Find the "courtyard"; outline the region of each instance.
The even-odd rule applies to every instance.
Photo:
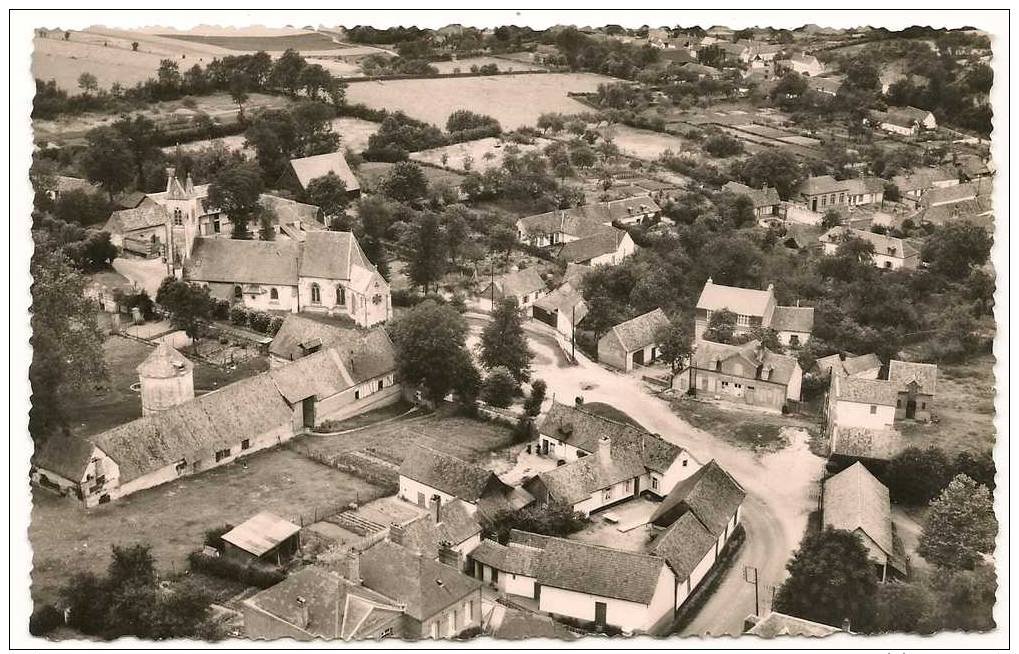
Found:
[[[660,502],[650,500],[643,497],[638,497],[591,515],[591,523],[582,530],[570,535],[571,539],[587,543],[629,551],[638,552],[646,551],[651,543],[651,531],[647,524]]]

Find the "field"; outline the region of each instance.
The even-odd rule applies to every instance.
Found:
[[[65,398],[67,415],[73,416],[75,423],[72,427],[74,432],[82,436],[98,433],[141,416],[140,395],[130,387],[138,381],[136,367],[152,352],[153,347],[134,340],[115,335],[107,338],[104,344],[104,357],[108,367],[110,381],[99,390],[90,394],[83,394]],[[194,370],[195,391],[212,390],[267,369],[267,361],[262,357],[247,362],[228,372],[207,364],[196,363]]]
[[[582,73],[549,74],[513,76],[487,76],[460,78],[378,81],[351,84],[347,91],[348,100],[353,103],[363,103],[371,107],[403,111],[412,117],[443,127],[449,114],[458,109],[466,109],[495,117],[506,130],[535,124],[540,114],[550,112],[573,114],[590,111],[587,107],[566,95],[570,92],[586,93],[595,92],[599,84],[610,83],[613,79],[601,75]]]
[[[208,45],[235,51],[252,52],[263,50],[269,52],[282,52],[288,49],[292,49],[304,52],[343,49],[348,46],[335,42],[332,38],[316,32],[306,32],[293,34],[268,36],[264,35],[218,35],[177,33],[169,34],[159,34],[164,38]]]
[[[367,147],[369,137],[378,131],[380,124],[356,118],[346,117],[340,117],[334,119],[331,123],[333,130],[341,136],[340,149],[348,147],[357,152],[361,152]]]
[[[670,150],[677,154],[689,149],[688,142],[679,136],[635,128],[625,125],[618,124],[601,130],[604,136],[612,138],[623,154],[643,160],[650,161],[658,159],[666,150]]]
[[[521,153],[545,147],[550,141],[543,139],[536,139],[534,144],[508,144],[497,138],[491,137],[416,152],[409,155],[412,160],[468,173],[467,158],[470,157],[470,170],[480,172],[500,166],[508,147],[516,147]],[[447,156],[444,164],[442,159],[443,155]]]
[[[32,593],[36,600],[53,601],[61,584],[72,574],[83,571],[102,572],[108,564],[111,545],[141,542],[151,544],[158,568],[169,572],[181,570],[190,551],[201,547],[204,531],[227,523],[235,525],[262,510],[273,512],[291,520],[309,520],[341,505],[373,499],[379,495],[378,489],[350,475],[312,461],[293,451],[282,448],[256,454],[234,463],[135,494],[87,511],[74,501],[36,488],[29,535],[33,550]]]
[[[381,179],[387,175],[395,164],[386,162],[363,162],[355,172],[362,188],[369,190],[374,189]],[[428,166],[423,166],[422,170],[429,184],[446,183],[454,187],[463,181],[463,176],[451,171],[443,170]]]
[[[820,430],[815,422],[802,417],[781,415],[730,403],[699,400],[681,396],[671,399],[671,407],[674,412],[695,427],[702,429],[736,446],[758,451],[775,451],[783,448],[791,442],[787,429],[805,429],[811,434]]]
[[[449,74],[457,72],[468,73],[472,66],[482,66],[492,64],[496,65],[500,72],[522,71],[545,70],[541,66],[521,61],[511,61],[495,57],[483,56],[450,61],[431,62],[433,66],[438,69],[440,74]]]

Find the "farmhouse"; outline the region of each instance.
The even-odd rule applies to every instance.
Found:
[[[818,93],[832,96],[836,96],[843,83],[843,79],[832,77],[807,77],[807,84],[808,88]]]
[[[530,545],[512,541],[512,536],[510,542],[505,546],[493,540],[485,539],[471,552],[470,557],[473,563],[473,576],[495,588],[501,593],[537,599],[539,592],[536,582],[538,565],[543,548],[537,548]]]
[[[592,266],[617,264],[635,252],[636,247],[628,232],[612,228],[612,232],[604,232],[588,237],[564,243],[558,252],[557,259],[564,262]]]
[[[888,376],[889,383],[895,387],[898,395],[896,402],[896,419],[915,419],[929,422],[931,418],[937,378],[937,366],[933,364],[906,362],[892,359],[889,363]]]
[[[493,308],[501,300],[507,298],[515,299],[519,308],[527,315],[531,315],[531,310],[536,301],[548,292],[544,281],[536,268],[531,267],[501,275],[491,282],[478,293],[478,297],[482,304]]]
[[[313,353],[333,346],[355,342],[360,338],[358,330],[342,327],[311,316],[299,314],[286,314],[279,330],[274,337],[269,347],[270,367],[278,367]]]
[[[688,364],[673,377],[672,387],[681,392],[692,392],[728,401],[777,411],[781,411],[788,401],[799,401],[802,381],[802,371],[796,358],[772,352],[755,339],[742,345],[732,345],[703,341],[699,342]]]
[[[810,338],[813,325],[813,307],[791,307],[777,305],[772,284],[764,291],[715,284],[712,279],[708,278],[699,297],[695,311],[695,342],[702,341],[713,314],[718,311],[727,310],[736,314],[735,334],[740,335],[748,333],[755,328],[774,329],[783,345],[797,346],[804,345]]]
[[[825,67],[815,56],[803,53],[797,53],[787,59],[776,60],[776,66],[784,70],[790,70],[806,76],[815,76],[819,75],[825,71]]]
[[[258,560],[279,565],[293,556],[300,549],[300,527],[272,513],[261,512],[221,536],[224,545],[223,556],[245,562]]]
[[[855,377],[874,380],[878,379],[879,374],[883,364],[875,353],[865,355],[855,356],[843,356],[835,354],[817,359],[816,364],[818,370],[821,374],[828,375]]]
[[[567,281],[551,292],[535,301],[532,310],[532,317],[554,328],[561,334],[569,338],[573,338],[575,327],[587,316],[588,308],[580,290],[571,283]]]
[[[734,181],[730,181],[722,187],[723,191],[727,191],[731,193],[748,196],[753,203],[755,216],[760,219],[777,215],[779,207],[781,203],[777,190],[771,187],[764,187],[758,190]]]
[[[303,243],[288,239],[269,241],[197,238],[183,271],[183,278],[208,286],[213,297],[241,303],[248,307],[261,310],[318,312],[349,317],[357,324],[365,327],[387,321],[392,314],[389,285],[365,256],[353,234],[349,232],[316,231],[308,233]]]
[[[891,508],[888,488],[875,478],[862,463],[858,462],[824,481],[823,488],[823,526],[853,532],[859,536],[867,550],[869,558],[876,567],[881,581],[887,581],[890,575],[899,577],[905,576],[907,569],[899,548],[895,546],[894,529],[891,518]]]
[[[654,362],[660,353],[657,339],[659,331],[671,323],[660,307],[652,311],[615,326],[598,341],[598,361],[629,373],[636,366],[644,366]]]
[[[288,169],[278,186],[285,188],[291,188],[298,191],[306,191],[311,181],[332,173],[344,182],[349,198],[353,199],[358,197],[360,193],[360,186],[357,178],[354,174],[346,160],[343,152],[335,152],[290,160]]]
[[[929,189],[923,196],[921,202],[924,207],[937,207],[947,205],[951,205],[963,202],[975,200],[981,194],[980,184],[975,182],[968,182],[948,186],[933,188]],[[986,183],[985,186],[991,186]]]
[[[833,375],[828,396],[827,417],[828,427],[858,427],[872,429],[884,429],[892,427],[895,421],[896,407],[899,400],[895,385],[885,380],[877,380]]]
[[[921,131],[937,129],[937,120],[930,111],[906,106],[908,107],[891,107],[886,111],[871,111],[870,116],[870,121],[884,131],[905,136],[914,136]]]
[[[813,212],[824,212],[828,209],[881,203],[884,195],[884,182],[880,178],[872,177],[858,178],[838,181],[829,175],[807,177],[796,190],[796,195],[804,206]]]
[[[614,220],[634,218],[645,221],[658,214],[660,208],[648,197],[639,197],[549,212],[519,219],[516,224],[519,241],[535,247],[558,249],[558,258],[569,263],[589,265],[616,264],[636,250],[629,233],[611,226]]]
[[[944,168],[930,167],[914,171],[907,175],[898,175],[892,178],[892,182],[898,189],[902,197],[912,202],[917,208],[927,192],[936,188],[947,188],[960,184],[957,172]]]
[[[845,226],[835,226],[820,237],[824,254],[833,255],[837,253],[839,246],[847,240],[853,238],[862,239],[873,245],[872,262],[878,268],[895,270],[902,269],[917,269],[919,262],[919,251],[903,239]]]

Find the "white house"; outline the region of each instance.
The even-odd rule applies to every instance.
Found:
[[[473,576],[496,588],[500,593],[536,599],[539,593],[537,582],[537,569],[544,543],[548,539],[531,533],[525,542],[514,541],[514,533],[518,530],[512,530],[509,543],[505,546],[493,540],[485,539],[470,553],[470,558],[473,563]],[[534,539],[539,539],[540,546],[536,546]]]
[[[575,329],[587,314],[588,308],[581,292],[573,283],[566,281],[556,289],[536,300],[532,308],[532,317],[554,328],[561,334],[572,339]]]
[[[695,311],[695,341],[701,341],[713,314],[718,311],[727,310],[736,314],[735,334],[745,334],[756,328],[769,328],[777,331],[779,340],[785,345],[797,346],[804,345],[811,337],[814,311],[812,307],[786,306],[777,305],[773,284],[769,284],[766,290],[750,289],[717,284],[709,277],[699,297]]]
[[[883,269],[897,270],[906,269],[912,270],[917,268],[919,264],[919,251],[903,239],[845,226],[835,226],[820,237],[824,254],[829,255],[836,254],[840,245],[850,238],[858,238],[870,243],[873,247],[872,261],[874,266]]]
[[[599,362],[627,372],[631,371],[636,366],[645,366],[654,362],[659,357],[658,332],[671,323],[661,308],[656,309],[614,326],[598,342],[597,349]]]
[[[527,315],[531,315],[532,307],[539,299],[547,294],[547,287],[536,267],[531,267],[504,274],[497,277],[482,289],[477,295],[483,306],[491,308],[501,300],[507,298],[515,299],[519,308]]]
[[[832,375],[826,412],[826,419],[829,429],[835,426],[880,429],[890,428],[894,425],[898,392],[894,384],[885,380],[878,380]]]

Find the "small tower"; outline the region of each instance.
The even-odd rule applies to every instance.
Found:
[[[166,410],[171,407],[194,399],[193,364],[175,349],[166,343],[160,343],[152,353],[137,367],[141,387],[142,415],[148,415]]]

